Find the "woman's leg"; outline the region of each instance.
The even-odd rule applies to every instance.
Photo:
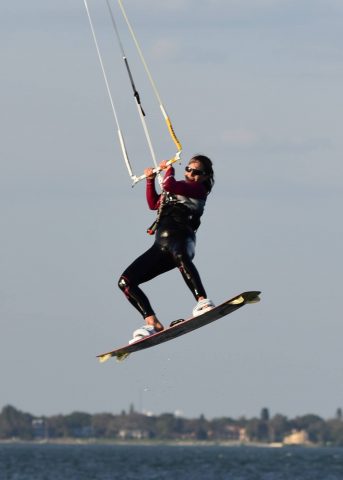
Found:
[[[199,273],[192,260],[194,258],[195,250],[195,240],[191,237],[186,237],[184,238],[178,238],[173,241],[171,245],[171,252],[175,262],[181,273],[183,278],[194,297],[197,301],[206,298],[206,292],[202,283]]]
[[[161,250],[155,243],[153,246],[139,257],[124,271],[119,280],[118,284],[119,288],[123,291],[129,301],[139,312],[143,317],[148,325],[152,325],[158,330],[163,329],[163,325],[158,320],[148,298],[139,287],[140,283],[144,283],[169,270],[175,267],[169,255]]]

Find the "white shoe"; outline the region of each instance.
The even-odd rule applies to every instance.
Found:
[[[148,337],[157,333],[153,325],[145,325],[144,326],[138,329],[133,332],[133,337],[129,342],[129,344],[131,344],[140,340],[146,337]]]
[[[215,306],[211,300],[207,298],[206,299],[200,300],[194,308],[192,314],[193,312],[193,317],[195,317],[201,315],[206,312],[214,308]]]

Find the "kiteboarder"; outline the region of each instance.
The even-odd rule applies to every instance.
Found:
[[[155,187],[155,176],[154,169],[149,167],[145,170],[146,180],[146,195],[149,208],[158,211],[156,220],[152,226],[148,229],[148,233],[155,234],[155,242],[149,249],[135,260],[121,275],[118,284],[132,305],[138,310],[145,320],[145,325],[134,332],[133,341],[151,335],[164,328],[154,311],[147,297],[141,289],[139,285],[177,267],[197,302],[193,310],[193,316],[197,316],[214,307],[212,301],[208,299],[199,274],[192,260],[195,254],[196,232],[200,224],[200,218],[203,213],[207,197],[211,191],[214,184],[214,175],[212,162],[206,155],[194,155],[185,168],[184,180],[177,181],[174,176],[175,172],[172,165],[167,165],[167,161],[161,161],[159,168],[165,171],[162,186],[162,193],[158,194]]]

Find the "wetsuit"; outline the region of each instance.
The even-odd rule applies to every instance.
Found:
[[[177,266],[196,300],[201,296],[206,297],[206,293],[203,286],[198,272],[192,261],[195,254],[195,244],[196,240],[195,233],[200,224],[200,218],[203,212],[207,196],[207,191],[202,182],[176,181],[174,177],[174,169],[171,165],[166,171],[163,182],[163,194],[157,194],[154,179],[147,179],[146,194],[149,209],[158,210],[154,244],[131,264],[123,273],[120,278],[118,284],[130,302],[141,314],[145,318],[155,314],[147,297],[139,287],[140,284],[148,281],[163,273],[171,270]]]

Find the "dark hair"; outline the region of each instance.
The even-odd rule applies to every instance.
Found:
[[[214,174],[212,161],[206,156],[201,154],[197,154],[191,158],[190,162],[193,161],[198,161],[201,163],[204,170],[208,176],[208,178],[203,182],[208,192],[209,193],[210,193],[214,184]]]

